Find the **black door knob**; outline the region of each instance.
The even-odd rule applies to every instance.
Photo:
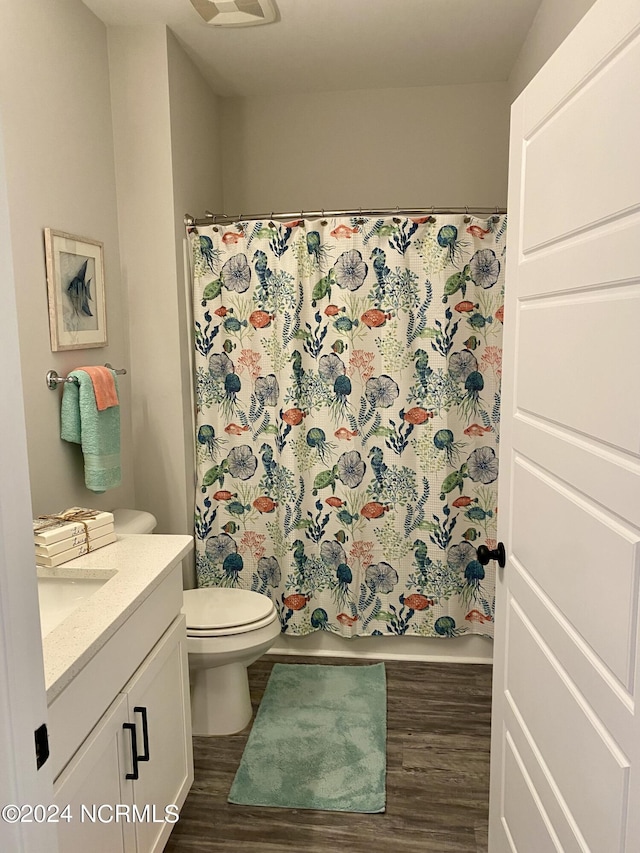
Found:
[[[499,542],[495,550],[490,550],[487,546],[482,545],[477,548],[477,557],[479,562],[483,565],[487,565],[490,560],[497,560],[499,567],[503,568],[506,563],[506,554],[503,542]]]

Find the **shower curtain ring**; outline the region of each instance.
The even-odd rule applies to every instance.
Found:
[[[468,207],[465,206],[465,215],[464,220],[465,224],[470,222],[471,221],[471,217],[469,215],[469,211]]]

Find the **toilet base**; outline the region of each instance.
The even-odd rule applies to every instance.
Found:
[[[250,696],[247,666],[241,663],[232,663],[227,665],[204,669],[196,669],[190,671],[191,696],[192,733],[196,736],[220,736],[234,734],[243,730],[251,720],[253,711]]]

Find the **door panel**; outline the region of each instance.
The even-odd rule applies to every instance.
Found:
[[[504,758],[505,768],[509,758],[509,752],[514,751],[520,756],[522,772],[526,774],[535,795],[521,799],[513,792],[504,791],[504,809],[500,835],[490,836],[489,849],[492,853],[505,851],[521,853],[521,847],[514,845],[515,838],[509,838],[510,832],[509,827],[529,825],[534,822],[530,813],[533,799],[538,811],[547,817],[551,826],[549,834],[557,836],[562,853],[585,853],[589,848],[571,812],[522,719],[509,697],[505,707],[505,745]],[[539,841],[543,844],[545,832],[540,840],[536,837],[525,839],[528,845],[533,846]],[[503,775],[506,783],[506,769]]]
[[[607,446],[526,412],[519,411],[513,416],[512,427],[514,446],[527,448],[527,457],[540,466],[548,465],[549,458],[553,459],[553,470],[558,479],[571,484],[580,493],[605,507],[612,513],[630,521],[636,528],[640,527],[640,501],[629,501],[629,495],[640,495],[640,466],[637,456]]]
[[[524,722],[529,737],[536,746],[542,760],[591,849],[602,850],[619,850],[628,791],[628,759],[623,755],[562,666],[516,602],[512,600],[509,614],[510,648],[514,649],[513,655],[508,657],[505,684],[513,708]],[[590,780],[588,785],[581,785],[579,780]]]
[[[554,603],[536,583],[516,558],[512,556],[512,572],[509,587],[512,598],[520,604],[523,610],[550,647],[559,663],[571,676],[572,680],[598,718],[607,720],[610,733],[618,744],[632,738],[635,722],[633,714],[635,703],[633,689],[627,690],[594,652],[591,647],[563,615]]]
[[[635,81],[640,79],[640,6],[636,0],[598,0],[512,107],[509,206],[511,240],[507,261],[499,519],[499,535],[507,547],[507,567],[498,575],[495,655],[489,850],[493,853],[549,850],[630,853],[640,850],[640,810],[629,805],[640,801],[640,722],[637,715],[640,506],[640,351],[635,324],[640,311],[640,172],[635,164],[640,138]]]
[[[531,257],[523,254],[518,269],[518,287],[521,298],[562,292],[569,293],[579,290],[586,292],[591,287],[601,288],[607,284],[611,286],[622,283],[634,283],[640,259],[640,215],[634,214],[591,230],[581,232],[571,237],[564,237],[548,248],[531,253]]]
[[[640,394],[631,393],[637,378],[637,319],[640,314],[640,287],[636,286],[531,300],[522,305],[519,318],[521,342],[516,383],[518,409],[527,411],[631,453],[640,452]],[[616,418],[609,416],[615,409]]]
[[[637,205],[640,185],[640,174],[637,168],[637,153],[640,147],[640,123],[629,121],[621,136],[619,120],[621,109],[625,109],[625,94],[632,81],[640,79],[640,44],[636,40],[617,54],[590,79],[580,86],[555,114],[543,121],[527,139],[524,164],[527,174],[527,205],[523,212],[523,250],[525,254],[534,247],[557,241],[558,237],[595,224]],[[597,176],[605,152],[616,153],[607,160],[607,181],[589,180],[590,176]],[[554,187],[553,204],[549,204],[548,189]],[[542,219],[537,212],[544,207],[547,215]],[[576,198],[580,199],[579,210],[574,204]]]
[[[514,555],[601,659],[629,690],[635,659],[638,607],[637,597],[638,533],[565,484],[520,457],[514,460],[514,496],[511,544]],[[615,614],[615,631],[610,620],[602,618],[602,614]],[[602,582],[603,566],[607,568],[607,583]],[[579,566],[580,576],[576,578],[573,566]]]
[[[507,734],[503,785],[505,800],[504,812],[510,816],[510,821],[507,825],[507,831],[513,846],[522,853],[561,853],[562,848],[524,764],[510,735]],[[526,808],[516,808],[518,803],[526,803]]]

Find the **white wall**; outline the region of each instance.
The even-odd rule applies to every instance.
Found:
[[[40,0],[4,0],[0,5],[0,102],[3,114],[9,208],[18,315],[33,510],[37,514],[59,510],[77,504],[105,508],[132,503],[134,494],[130,416],[130,389],[127,376],[121,380],[123,485],[100,496],[85,489],[80,447],[60,441],[60,392],[47,390],[44,377],[50,368],[63,375],[77,365],[109,362],[118,367],[129,365],[125,302],[120,273],[106,34],[105,26],[78,0],[51,3]],[[52,354],[50,347],[43,230],[46,226],[104,242],[109,347]]]
[[[132,414],[138,506],[152,512],[159,521],[158,532],[187,533],[188,523],[184,473],[186,469],[183,417],[183,397],[176,275],[177,263],[174,234],[173,181],[171,158],[166,29],[162,25],[110,28],[108,36],[113,112],[122,271],[128,300],[131,359]]]
[[[138,27],[116,27],[108,29],[122,268],[128,296],[130,334],[133,437],[136,450],[134,463],[137,505],[155,514],[159,533],[192,533],[194,478],[189,329],[187,323],[183,249],[184,213],[221,200],[221,184],[219,176],[217,100],[175,39],[162,25]]]
[[[197,68],[186,54],[173,34],[167,30],[168,65],[171,130],[171,149],[173,176],[174,207],[179,215],[176,219],[177,237],[181,241],[185,234],[183,215],[187,212],[197,215],[202,214],[205,208],[222,203],[221,149],[220,144],[221,111],[219,98],[213,93]]]
[[[228,214],[256,212],[403,206],[502,206],[506,205],[509,99],[506,83],[356,91],[227,99],[223,103],[223,156],[224,204]]]
[[[190,269],[185,268],[187,245],[185,236],[184,213],[198,215],[211,206],[222,206],[222,191],[220,137],[220,102],[171,32],[167,30],[170,122],[173,186],[174,235],[176,250],[176,269],[181,362],[180,362],[183,403],[182,412],[184,443],[186,505],[189,527],[185,532],[192,534],[195,496],[194,419],[191,392],[193,381],[192,353],[193,349],[192,333],[193,323]],[[184,575],[186,589],[196,586],[194,558],[191,554]]]
[[[520,93],[593,4],[596,0],[542,0],[540,7],[510,74],[508,85],[512,102]]]

